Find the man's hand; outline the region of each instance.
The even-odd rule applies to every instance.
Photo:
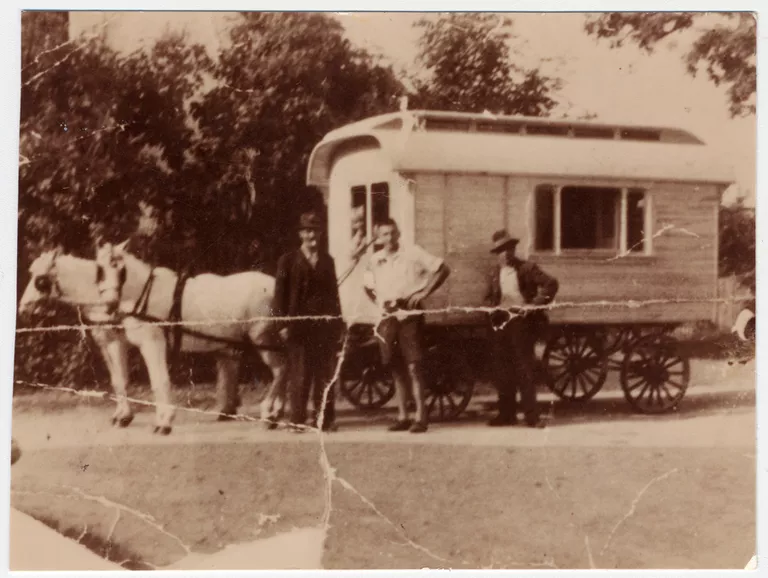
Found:
[[[288,341],[289,335],[289,328],[287,327],[282,327],[284,328],[280,329],[279,334],[282,340],[286,342]]]

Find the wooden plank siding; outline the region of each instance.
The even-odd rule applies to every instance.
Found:
[[[533,233],[532,194],[541,179],[477,175],[416,174],[414,240],[430,252],[444,257],[453,270],[449,281],[426,304],[431,309],[449,306],[468,307],[482,305],[487,274],[495,259],[488,251],[492,233],[503,226],[520,239],[520,254],[536,261],[562,285],[556,302],[635,301],[635,305],[574,307],[553,310],[550,317],[554,323],[612,323],[681,322],[714,318],[715,306],[709,300],[717,298],[717,208],[719,196],[715,186],[664,183],[652,185],[652,255],[637,254],[621,257],[529,254]],[[443,323],[473,322],[478,316],[432,315],[429,321]],[[665,304],[638,306],[637,302],[660,299],[672,301]],[[678,302],[687,300],[702,301],[697,303]]]

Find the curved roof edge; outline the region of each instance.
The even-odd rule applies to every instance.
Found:
[[[721,159],[710,154],[709,148],[693,134],[678,128],[515,116],[500,117],[481,114],[432,111],[403,111],[371,117],[329,132],[311,153],[307,168],[307,184],[322,187],[327,186],[334,157],[341,152],[340,147],[367,145],[381,148],[391,160],[395,170],[444,172],[448,166],[453,171],[472,173],[516,174],[608,178],[634,178],[712,183],[729,185],[734,182],[733,167],[726,166]]]

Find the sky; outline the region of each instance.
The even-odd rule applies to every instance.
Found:
[[[704,140],[733,167],[738,182],[725,198],[730,199],[739,194],[746,194],[748,203],[754,204],[756,158],[756,124],[754,116],[741,119],[730,119],[725,88],[717,87],[702,74],[695,78],[686,73],[682,57],[696,32],[685,34],[646,55],[633,45],[611,50],[607,41],[599,41],[583,32],[584,13],[512,13],[514,39],[512,43],[518,63],[541,68],[543,73],[561,78],[564,85],[557,98],[563,105],[553,112],[556,117],[567,110],[571,116],[590,111],[603,121],[682,127],[689,130]],[[204,44],[214,56],[227,37],[227,22],[234,14],[222,12],[72,12],[71,17],[71,32],[75,34],[107,24],[109,40],[116,49],[129,51],[152,42],[167,30],[187,29],[190,40]],[[334,14],[342,23],[351,42],[380,55],[397,69],[414,69],[419,31],[412,26],[422,16],[417,13],[376,13],[350,12]]]

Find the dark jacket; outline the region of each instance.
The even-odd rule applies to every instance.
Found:
[[[517,267],[517,275],[520,292],[526,304],[531,305],[548,305],[553,301],[559,289],[559,283],[555,278],[543,272],[536,263],[522,260]],[[493,307],[498,306],[501,302],[501,296],[500,275],[501,269],[500,265],[495,265],[490,275],[486,297],[486,305]]]
[[[528,305],[548,305],[553,301],[559,289],[559,283],[555,278],[543,272],[536,263],[521,260],[516,268],[519,288],[524,301]],[[488,289],[485,302],[487,306],[496,307],[501,303],[500,266],[495,264],[488,281]],[[545,310],[535,310],[525,314],[529,328],[535,335],[542,335],[545,331],[549,320]],[[490,322],[494,325],[501,325],[508,317],[501,311],[490,314]]]
[[[343,323],[340,317],[341,311],[334,260],[329,254],[320,252],[316,268],[312,266],[300,249],[285,254],[278,261],[273,309],[274,315],[278,317],[333,316],[334,320],[278,320],[278,327],[289,327],[289,340],[302,340],[316,336],[326,339],[330,337],[338,337]]]

